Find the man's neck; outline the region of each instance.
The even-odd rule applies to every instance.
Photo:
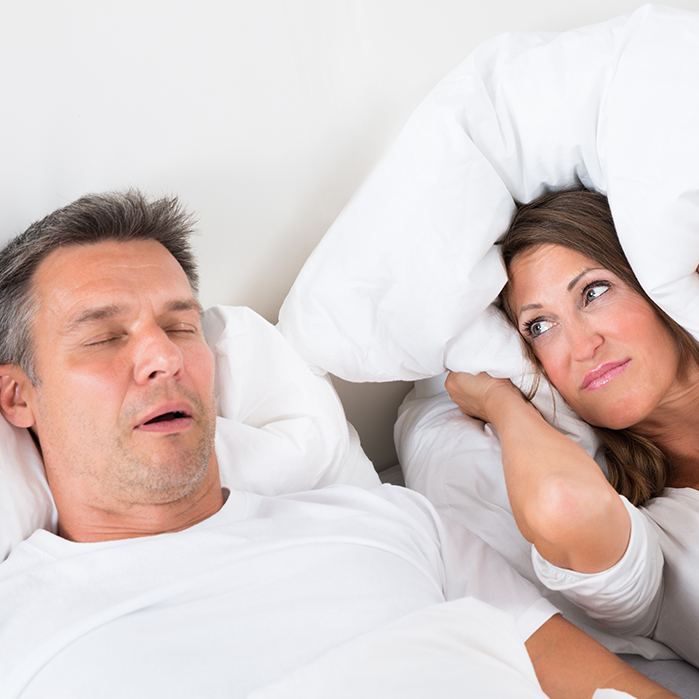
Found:
[[[74,504],[62,508],[59,499],[56,503],[58,510],[58,535],[66,539],[78,542],[96,542],[149,536],[186,529],[208,518],[220,510],[226,500],[221,487],[217,467],[209,470],[203,483],[191,494],[165,502],[155,503],[117,503],[113,506],[91,503]]]

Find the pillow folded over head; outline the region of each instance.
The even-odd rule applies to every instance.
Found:
[[[248,308],[218,306],[205,311],[203,322],[206,335],[215,355],[218,415],[215,447],[221,471],[222,485],[267,494],[309,489],[331,483],[348,483],[366,487],[377,485],[379,480],[370,462],[362,451],[355,431],[347,422],[340,402],[329,380],[315,375],[272,325]],[[0,416],[0,562],[14,546],[38,528],[56,529],[56,513],[46,481],[40,456],[28,432],[13,427]]]
[[[508,227],[517,201],[526,203],[547,190],[581,185],[607,194],[623,248],[639,280],[651,297],[683,326],[699,338],[699,134],[699,14],[647,5],[629,16],[574,31],[557,34],[508,34],[484,44],[433,89],[405,126],[394,145],[335,222],[302,269],[280,312],[280,329],[310,363],[350,381],[414,380],[439,374],[444,370],[485,371],[515,379],[527,370],[515,331],[488,309],[507,279],[495,242]]]

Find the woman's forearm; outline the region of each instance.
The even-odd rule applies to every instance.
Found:
[[[630,535],[630,522],[625,507],[593,459],[577,444],[550,426],[535,408],[516,391],[493,392],[487,405],[487,418],[497,432],[501,445],[506,484],[514,516],[520,530],[545,559],[557,566],[590,573],[607,569],[619,560],[625,551]]]
[[[627,692],[640,699],[667,699],[677,696],[636,671],[630,666],[559,615],[555,615],[526,640],[526,647],[543,691],[552,699],[564,699],[589,698],[597,688],[611,688]]]

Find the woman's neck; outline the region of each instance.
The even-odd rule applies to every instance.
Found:
[[[687,372],[687,376],[679,379],[662,402],[647,419],[633,427],[634,431],[652,440],[667,456],[671,465],[671,470],[668,485],[674,487],[690,487],[699,488],[699,369],[696,365]]]

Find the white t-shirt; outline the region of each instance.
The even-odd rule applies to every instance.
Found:
[[[656,624],[662,593],[663,556],[656,532],[642,510],[632,505],[625,497],[620,495],[620,499],[629,514],[631,527],[629,540],[625,553],[619,561],[608,569],[597,573],[584,573],[556,566],[542,557],[532,545],[532,562],[537,578],[550,589],[561,592],[570,600],[585,611],[590,619],[599,621],[604,629],[623,635],[650,636]]]
[[[699,491],[691,488],[666,488],[661,495],[636,508],[620,495],[631,517],[631,536],[626,552],[620,561],[609,569],[598,573],[586,574],[557,567],[547,561],[532,547],[532,562],[537,576],[549,589],[559,591],[586,612],[591,619],[599,620],[602,629],[623,634],[641,634],[660,642],[692,664],[699,667],[699,588],[696,584],[696,572],[699,568]]]
[[[667,645],[687,661],[699,668],[699,586],[696,581],[699,568],[699,491],[692,488],[666,488],[662,495],[653,499],[642,509],[656,529],[665,562],[663,573],[663,594],[657,622],[653,637]]]
[[[45,697],[243,697],[314,661],[328,651],[423,608],[471,593],[502,608],[515,618],[509,636],[501,642],[523,654],[522,641],[556,610],[479,539],[462,530],[446,534],[431,505],[417,493],[388,485],[371,492],[347,486],[274,497],[232,491],[220,512],[185,531],[140,538],[96,543],[73,543],[43,530],[37,531],[0,566],[0,697]],[[503,615],[492,609],[494,625]]]

